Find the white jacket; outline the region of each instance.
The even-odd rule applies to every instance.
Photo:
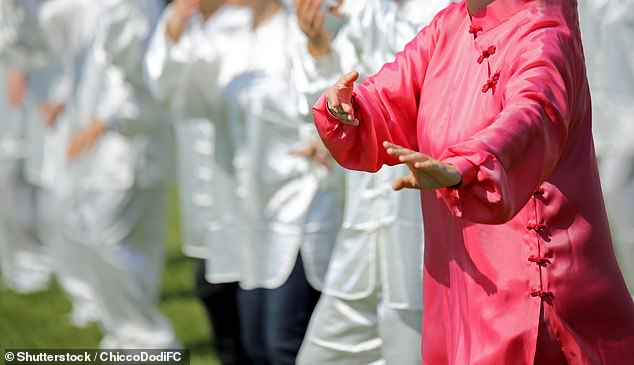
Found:
[[[148,83],[154,95],[169,107],[173,114],[176,138],[182,231],[184,240],[183,250],[188,256],[209,259],[207,277],[212,282],[238,281],[240,277],[240,252],[244,239],[241,233],[244,229],[235,188],[236,182],[233,166],[234,153],[223,104],[218,96],[223,83],[234,71],[231,67],[222,66],[221,55],[216,56],[214,48],[229,47],[232,34],[250,25],[250,15],[247,9],[225,6],[204,23],[200,15],[192,16],[185,31],[175,45],[165,35],[166,22],[171,10],[170,6],[166,9],[153,37],[145,59],[145,70]]]
[[[46,42],[46,56],[48,64],[44,67],[30,72],[31,85],[33,89],[33,101],[36,105],[30,111],[26,124],[25,175],[30,182],[48,189],[59,187],[66,168],[66,150],[70,132],[70,120],[73,115],[76,86],[83,57],[93,37],[98,14],[90,0],[49,0],[41,2],[38,11],[38,22],[39,28]],[[39,113],[38,103],[46,101],[63,103],[65,108],[63,113],[59,116],[53,128],[46,127]]]
[[[220,77],[230,130],[236,153],[235,160],[238,188],[246,221],[247,236],[242,258],[242,286],[246,288],[277,288],[287,280],[300,250],[309,282],[318,289],[321,285],[328,265],[334,237],[339,228],[342,208],[340,185],[337,170],[330,171],[302,157],[289,154],[292,149],[305,146],[314,138],[314,126],[306,119],[309,109],[309,102],[298,91],[297,43],[301,41],[295,19],[285,11],[281,11],[253,30],[246,29],[232,37],[230,47],[221,48],[225,66],[242,70],[227,82]]]
[[[185,81],[187,87],[205,96],[203,113],[195,117],[210,119],[214,166],[209,170],[212,174],[210,195],[213,229],[209,237],[208,278],[214,282],[222,275],[238,270],[244,288],[262,287],[274,288],[284,283],[291,271],[301,246],[308,279],[318,288],[327,268],[333,234],[338,228],[341,208],[337,190],[332,194],[324,193],[324,198],[316,199],[320,184],[329,173],[301,157],[289,155],[290,149],[308,144],[315,128],[301,118],[309,112],[309,104],[296,93],[292,50],[298,30],[291,26],[294,22],[287,13],[282,12],[253,31],[249,27],[240,27],[223,35],[219,33],[203,42],[188,34],[197,33],[190,28],[175,46],[166,39],[163,32],[156,32],[147,58],[146,70],[156,96],[169,100],[174,85]],[[231,244],[240,248],[240,259],[231,259]],[[191,102],[192,93],[178,93],[187,103]],[[184,68],[192,77],[182,78]],[[199,152],[204,152],[206,143],[201,142]],[[203,153],[189,158],[206,158]],[[233,217],[240,206],[245,210],[238,210],[239,217]],[[179,102],[173,99],[177,109]]]

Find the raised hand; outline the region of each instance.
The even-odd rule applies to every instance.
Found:
[[[359,75],[358,72],[351,72],[344,75],[333,85],[326,90],[325,96],[329,111],[343,123],[355,126],[359,126],[359,122],[355,117],[352,102],[352,95],[354,88],[354,82],[358,79]]]
[[[297,20],[299,27],[309,40],[308,48],[311,55],[316,58],[323,57],[330,54],[330,46],[332,42],[332,34],[326,28],[324,24],[325,15],[321,8],[321,0],[292,0],[296,10]]]
[[[438,188],[455,186],[461,183],[462,179],[459,170],[454,166],[434,159],[422,153],[411,150],[385,141],[383,145],[389,155],[397,158],[408,166],[411,175],[396,179],[393,183],[393,190],[400,190],[406,188],[424,190],[438,189]]]
[[[166,24],[166,33],[169,38],[175,42],[179,40],[186,26],[189,17],[199,11],[201,6],[201,0],[174,0],[171,13],[170,14]]]
[[[67,158],[71,161],[75,160],[83,153],[88,151],[93,148],[100,138],[107,130],[107,126],[105,122],[95,119],[86,127],[77,132],[72,138],[67,149]]]

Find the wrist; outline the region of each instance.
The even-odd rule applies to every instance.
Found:
[[[331,48],[332,38],[329,32],[322,32],[316,37],[309,39],[308,48],[311,55],[315,58],[320,58],[328,56],[331,52]]]
[[[321,58],[326,57],[330,55],[330,43],[321,43],[309,42],[308,45],[308,51],[313,58]]]

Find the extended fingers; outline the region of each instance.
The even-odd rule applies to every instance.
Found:
[[[315,36],[315,33],[320,29],[323,22],[323,14],[320,10],[320,0],[294,0],[299,26],[306,34],[309,38]]]
[[[318,9],[318,13],[315,16],[313,20],[313,24],[312,26],[316,33],[322,32],[321,31],[325,21],[325,15],[322,11]]]
[[[388,155],[395,157],[399,157],[403,156],[408,155],[415,152],[411,150],[384,140],[383,145],[384,149],[385,148]]]
[[[427,158],[429,159],[427,159],[423,161],[417,161],[413,164],[415,168],[424,170],[434,168],[440,168],[439,164],[437,161]]]
[[[348,88],[353,86],[355,81],[359,78],[359,73],[355,71],[354,71],[343,75],[338,81],[337,83],[340,87],[341,88]]]
[[[312,29],[315,30],[319,29],[320,25],[318,21],[318,16],[320,12],[320,4],[321,4],[320,0],[309,0],[308,2],[309,4],[307,18],[311,22],[309,23]]]
[[[434,161],[430,157],[422,153],[400,146],[387,141],[383,143],[384,148],[386,148],[386,152],[391,156],[399,158],[399,161],[407,163],[414,163],[419,164],[428,161]]]
[[[307,9],[309,0],[295,0],[295,5],[298,23],[301,30],[308,36],[310,36],[309,31],[310,33],[309,25],[310,21],[307,17]]]
[[[421,155],[414,158],[408,158],[408,162],[414,165],[412,166],[419,170],[427,170],[432,171],[430,170],[437,171],[446,170],[445,166],[446,165],[439,161],[422,154],[418,154]]]

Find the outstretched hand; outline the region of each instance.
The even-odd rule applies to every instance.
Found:
[[[402,162],[406,164],[410,171],[410,175],[396,179],[393,183],[393,189],[397,191],[406,188],[424,190],[428,190],[454,186],[460,184],[462,180],[460,173],[454,165],[448,164],[434,159],[422,153],[411,150],[385,141],[383,145],[389,155],[397,158]]]
[[[326,90],[325,96],[327,104],[327,107],[332,114],[343,123],[355,126],[359,126],[359,122],[354,115],[354,111],[352,103],[352,95],[354,88],[354,83],[359,77],[359,72],[351,72],[344,75],[333,85]]]

